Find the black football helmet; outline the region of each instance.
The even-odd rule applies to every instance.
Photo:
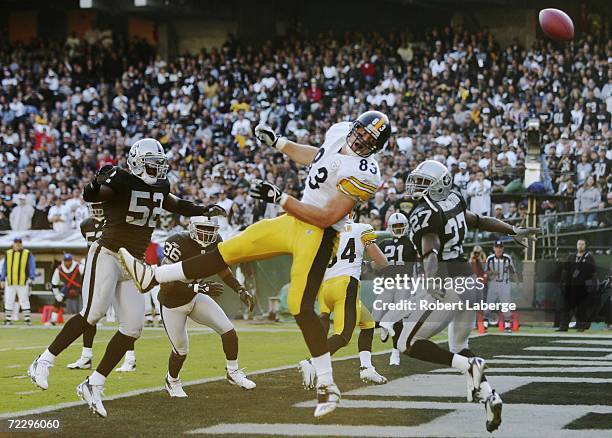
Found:
[[[359,116],[353,123],[352,127],[347,137],[347,142],[351,150],[357,155],[366,158],[378,152],[383,149],[391,134],[391,126],[388,117],[380,111],[366,111]]]

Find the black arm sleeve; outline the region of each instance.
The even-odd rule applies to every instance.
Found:
[[[183,199],[178,199],[177,204],[176,210],[174,212],[186,217],[197,216],[205,215],[207,211],[206,207],[194,203]]]
[[[83,199],[87,202],[96,202],[100,189],[100,185],[98,184],[94,181],[93,181],[85,187],[83,194]]]
[[[225,283],[227,285],[233,290],[237,293],[243,287],[233,274],[229,274],[228,276],[222,278],[222,279]]]

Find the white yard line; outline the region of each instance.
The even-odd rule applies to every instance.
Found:
[[[493,358],[506,359],[515,359],[536,360],[540,359],[559,360],[573,360],[596,361],[608,361],[612,359],[605,356],[599,356],[595,357],[591,356],[564,356],[530,355],[497,355]],[[488,364],[492,360],[487,360]]]
[[[572,347],[550,346],[529,346],[531,347],[526,347],[522,350],[529,351],[560,351],[581,352],[579,351],[588,352],[601,352],[612,353],[612,348],[596,347]]]
[[[570,344],[593,345],[612,346],[612,339],[608,340],[600,339],[602,340],[591,340],[587,339],[583,340],[578,339],[574,340],[559,340],[553,341],[553,343]]]
[[[612,373],[612,366],[586,367],[511,367],[491,368],[487,368],[486,373],[489,374],[502,373],[506,374],[519,373],[558,373],[562,374],[573,373]],[[444,369],[438,369],[430,371],[430,373],[460,373],[459,371],[453,368],[446,368]]]

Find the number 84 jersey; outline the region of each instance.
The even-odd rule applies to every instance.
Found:
[[[350,122],[342,122],[333,125],[326,133],[325,140],[312,162],[306,182],[302,202],[317,206],[325,206],[336,193],[340,192],[359,202],[367,202],[375,193],[381,182],[381,174],[376,160],[371,157],[365,158],[357,156],[342,154],[341,150],[347,144],[346,139],[352,125]],[[332,227],[338,231],[342,231],[347,218],[343,218]]]
[[[150,241],[152,233],[156,226],[164,201],[171,190],[167,179],[159,180],[153,185],[146,184],[142,179],[116,166],[116,172],[104,184],[112,188],[114,195],[112,199],[103,203],[105,223],[100,240],[101,245],[116,252],[120,247],[124,247],[137,257],[142,257]]]
[[[441,261],[447,261],[461,259],[463,255],[463,242],[467,228],[465,218],[467,207],[465,200],[458,191],[453,189],[445,200],[436,202],[424,196],[411,211],[409,218],[409,237],[419,255],[423,258],[423,253],[421,245],[422,236],[426,234],[437,234],[440,240],[441,248],[437,259]]]
[[[349,222],[344,225],[343,229],[339,234],[337,250],[334,253],[325,273],[324,280],[346,275],[351,276],[359,280],[361,275],[362,265],[365,250],[368,245],[376,242],[376,235],[372,226],[368,224]]]

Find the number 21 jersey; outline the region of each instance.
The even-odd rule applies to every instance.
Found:
[[[367,202],[377,190],[381,182],[381,174],[376,160],[371,157],[364,158],[340,153],[346,144],[346,139],[352,125],[350,122],[342,122],[333,125],[327,132],[323,143],[313,161],[306,180],[302,202],[320,207],[325,206],[336,193],[340,192],[359,202]],[[332,227],[337,231],[342,231],[347,218],[343,218]]]
[[[170,187],[167,180],[158,180],[154,185],[149,185],[136,176],[116,166],[116,173],[104,184],[113,189],[114,195],[112,199],[103,203],[105,222],[100,242],[104,247],[116,252],[120,247],[124,247],[131,253],[138,257],[143,257],[160,214],[163,210],[162,206],[169,193]]]

